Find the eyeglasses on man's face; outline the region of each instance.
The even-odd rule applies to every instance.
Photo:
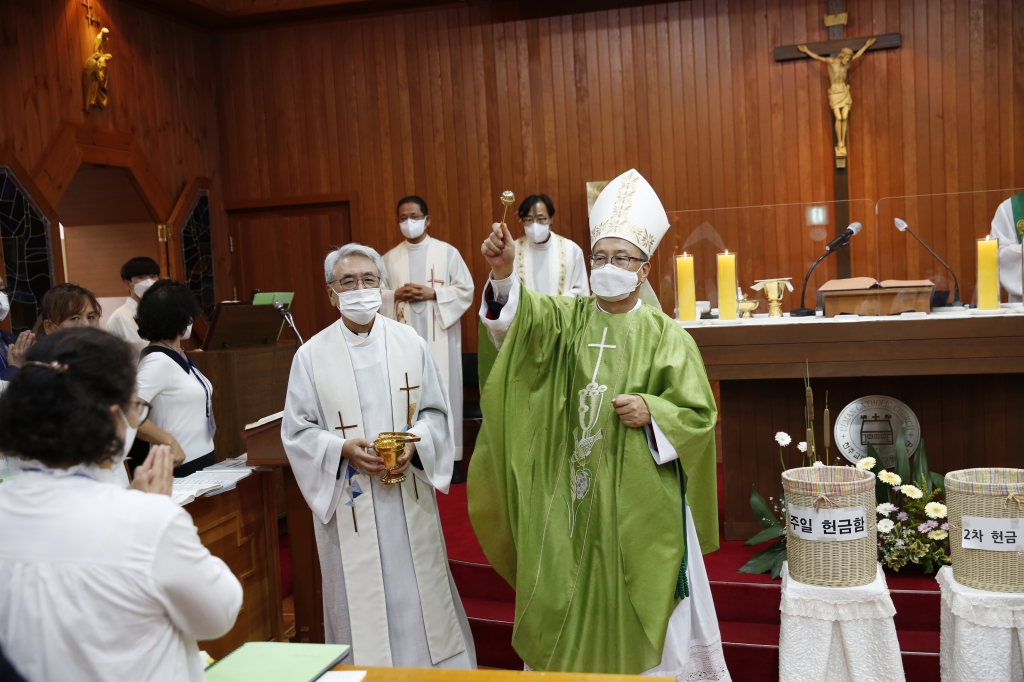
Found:
[[[641,264],[647,259],[622,255],[618,255],[610,257],[603,255],[589,255],[589,261],[592,268],[599,268],[604,266],[610,262],[614,266],[624,269],[631,269],[633,260]]]
[[[365,275],[361,277],[351,276],[342,277],[329,283],[332,289],[337,293],[361,289],[379,288],[381,280],[379,276]]]

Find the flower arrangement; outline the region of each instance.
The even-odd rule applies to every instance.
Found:
[[[926,573],[934,573],[943,565],[950,564],[947,513],[946,505],[937,500],[942,494],[943,476],[929,471],[923,438],[914,454],[912,467],[906,447],[906,430],[903,426],[896,441],[896,453],[895,472],[882,469],[876,458],[867,457],[857,466],[871,458],[870,469],[876,473],[877,524],[879,547],[879,559],[890,569],[897,571],[909,564],[920,565]],[[868,445],[869,455],[874,455],[873,447]]]

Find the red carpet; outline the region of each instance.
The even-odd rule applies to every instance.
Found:
[[[774,682],[778,680],[778,649],[780,616],[781,580],[772,581],[768,575],[750,575],[735,572],[761,547],[745,547],[742,542],[722,542],[720,550],[704,557],[719,621],[727,665],[734,682]],[[510,646],[516,594],[489,566],[472,530],[466,509],[466,485],[453,485],[449,494],[437,496],[451,568],[473,630],[479,665],[522,670],[522,662]],[[937,682],[939,678],[939,591],[934,578],[913,572],[897,574],[887,571],[886,578],[897,612],[895,620],[907,682]],[[719,470],[719,501],[723,499],[721,470]]]

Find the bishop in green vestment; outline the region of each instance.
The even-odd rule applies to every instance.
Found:
[[[513,646],[529,667],[540,670],[615,673],[655,672],[684,679],[728,680],[714,608],[701,555],[718,548],[714,429],[717,410],[698,349],[690,336],[668,316],[639,300],[639,288],[650,270],[649,258],[668,227],[668,219],[652,187],[634,170],[608,184],[591,213],[591,286],[597,296],[575,299],[545,296],[522,287],[513,270],[515,248],[507,228],[496,225],[481,249],[492,267],[480,318],[497,352],[490,367],[482,367],[482,427],[471,462],[467,492],[473,527],[492,566],[517,590]]]

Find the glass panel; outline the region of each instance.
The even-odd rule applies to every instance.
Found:
[[[666,314],[674,315],[676,304],[674,256],[684,253],[694,255],[694,276],[697,301],[709,301],[711,308],[717,308],[718,289],[716,256],[726,250],[737,255],[736,273],[740,290],[751,300],[760,301],[754,315],[768,315],[768,303],[763,292],[750,289],[757,280],[772,278],[790,278],[794,291],[784,293],[781,310],[789,311],[799,306],[804,276],[817,259],[826,254],[825,247],[836,235],[836,221],[842,222],[842,228],[855,221],[862,223],[860,232],[850,240],[850,246],[824,258],[807,282],[806,307],[815,308],[817,287],[829,280],[838,278],[839,258],[849,265],[849,275],[877,277],[876,233],[873,200],[864,199],[841,202],[822,202],[668,212],[671,227],[655,253],[651,279]]]
[[[39,303],[44,295],[55,283],[50,236],[50,224],[30,198],[8,167],[0,166],[0,244],[2,248],[6,282],[11,303],[10,315],[12,328],[15,334],[33,327],[39,314]]]
[[[208,191],[201,189],[187,219],[181,229],[181,239],[183,255],[184,282],[192,292],[202,310],[204,317],[208,320],[216,305],[211,228]]]
[[[970,192],[883,198],[877,202],[876,211],[879,232],[878,269],[886,279],[929,279],[937,285],[933,306],[941,299],[946,305],[952,303],[955,283],[958,279],[961,301],[968,304],[974,303],[977,268],[976,242],[990,233],[995,215],[1001,204],[1020,191],[1021,187]],[[1002,217],[1005,236],[1000,241],[1000,250],[1009,245],[1020,244],[1015,237],[1011,208],[1007,206]],[[950,266],[956,278],[913,236],[919,238]],[[1007,253],[1000,254],[1001,278],[1007,277],[1005,258]],[[895,224],[897,218],[906,223],[909,231],[900,231]],[[1021,282],[1017,274],[1013,291],[1020,291]],[[1002,301],[1008,300],[1003,284]]]

